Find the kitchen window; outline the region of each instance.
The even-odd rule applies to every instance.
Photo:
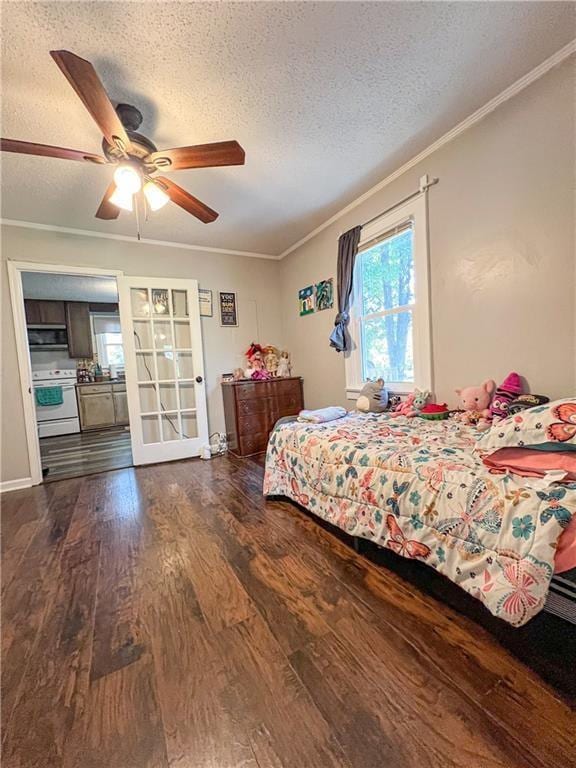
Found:
[[[119,315],[111,315],[95,314],[91,316],[93,333],[96,348],[98,356],[98,361],[103,368],[108,368],[113,365],[120,369],[124,369],[124,353]]]
[[[352,349],[346,360],[347,393],[350,398],[355,399],[364,382],[369,379],[383,378],[389,391],[406,394],[416,388],[431,389],[430,341],[427,224],[425,195],[421,196],[385,215],[363,228],[355,265],[354,288],[349,329],[352,342]]]

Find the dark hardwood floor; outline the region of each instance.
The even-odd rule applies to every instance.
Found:
[[[43,438],[39,441],[44,479],[45,483],[66,478],[77,477],[133,466],[130,431],[124,427],[112,427],[103,429]]]
[[[439,768],[573,768],[576,764],[576,716],[570,705],[472,620],[422,592],[391,571],[370,563],[289,503],[266,502],[261,495],[262,468],[257,462],[224,457],[109,472],[5,494],[2,498],[2,655],[3,768]]]

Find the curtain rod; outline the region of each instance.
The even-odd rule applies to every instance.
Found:
[[[419,189],[415,192],[407,196],[362,224],[361,227],[363,228],[372,223],[381,217],[407,202],[426,191],[430,187],[438,183],[440,178],[429,179],[428,175],[423,175],[419,181]]]

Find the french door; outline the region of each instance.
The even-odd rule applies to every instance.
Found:
[[[136,465],[180,459],[199,455],[203,446],[208,444],[208,430],[201,330],[198,297],[198,285],[196,280],[149,278],[125,276],[118,278],[119,298],[133,457]]]

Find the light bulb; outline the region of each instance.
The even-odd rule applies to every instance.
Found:
[[[135,168],[130,165],[122,164],[114,171],[114,180],[118,188],[125,192],[132,194],[136,193],[141,189],[142,183],[141,176]]]
[[[109,202],[116,206],[120,208],[131,212],[133,209],[133,204],[132,193],[124,190],[119,187],[116,187],[113,193],[109,198]]]
[[[144,194],[149,205],[152,211],[156,211],[163,207],[171,199],[159,185],[152,181],[148,181],[144,186]]]

